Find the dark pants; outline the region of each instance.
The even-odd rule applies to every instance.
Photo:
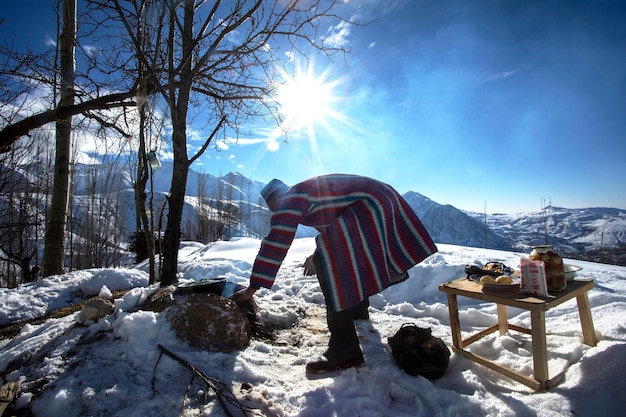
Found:
[[[326,354],[336,354],[340,355],[353,353],[357,351],[360,353],[360,346],[353,320],[356,318],[361,318],[366,315],[370,300],[366,299],[353,308],[340,311],[334,311],[331,304],[330,293],[326,281],[325,271],[319,254],[316,250],[313,257],[313,262],[315,267],[318,280],[326,302],[327,325],[330,333],[329,348]]]

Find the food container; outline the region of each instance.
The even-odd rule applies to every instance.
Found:
[[[544,262],[545,266],[545,272],[548,290],[548,292],[558,292],[564,290],[566,287],[567,282],[565,276],[564,265],[561,256],[556,253],[553,248],[553,245],[540,245],[538,246],[533,246],[533,250],[529,256],[529,260],[539,260]]]
[[[568,282],[572,281],[576,276],[578,271],[579,271],[583,268],[577,266],[566,264],[564,264],[564,268],[566,280]]]
[[[178,285],[177,291],[182,294],[190,294],[195,292],[206,293],[212,293],[217,295],[221,295],[226,285],[226,278],[220,277],[214,278],[205,278],[200,280],[182,284]]]
[[[520,286],[519,279],[516,277],[509,276],[510,280],[507,282],[497,282],[492,276],[487,276],[488,280],[486,281],[483,274],[483,276],[476,274],[470,276],[469,279],[478,283],[482,286],[484,292],[507,293],[516,293],[520,291]]]

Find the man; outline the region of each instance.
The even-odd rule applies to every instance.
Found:
[[[260,192],[272,213],[270,231],[263,240],[252,270],[249,287],[233,295],[233,300],[240,302],[250,299],[258,288],[270,288],[294,238],[298,224],[315,227],[320,233],[316,238],[317,251],[304,263],[304,273],[308,275],[316,274],[326,302],[327,320],[330,336],[327,350],[320,359],[306,364],[307,373],[318,373],[348,368],[363,363],[364,359],[353,320],[367,317],[368,297],[409,277],[406,271],[438,250],[420,220],[400,194],[389,185],[366,177],[342,174],[332,174],[312,178],[290,187],[275,178]]]

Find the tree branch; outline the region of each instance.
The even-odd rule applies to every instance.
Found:
[[[190,165],[202,155],[222,125],[226,120],[226,116],[224,115],[211,134],[205,142],[201,148],[189,161],[189,165]]]
[[[62,120],[68,117],[94,110],[107,109],[119,107],[136,106],[135,97],[136,93],[134,89],[128,92],[111,94],[73,105],[64,107],[58,107],[25,118],[15,123],[9,125],[0,130],[0,153],[4,153],[8,152],[13,144],[23,136],[28,135],[32,130],[57,120]]]

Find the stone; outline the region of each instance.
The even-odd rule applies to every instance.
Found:
[[[97,299],[88,300],[80,312],[76,320],[79,324],[83,324],[88,321],[92,321],[96,322],[101,318],[105,317],[110,314],[113,310],[114,306],[109,300]]]
[[[210,292],[186,291],[179,291],[175,285],[161,288],[146,299],[139,308],[143,310],[164,314],[178,337],[190,346],[207,350],[229,352],[244,349],[249,343],[252,332],[250,324],[256,321],[256,304],[251,300],[239,306],[227,297]]]
[[[250,336],[250,324],[244,313],[233,300],[210,293],[193,293],[193,294],[173,297],[172,305],[163,311],[177,336],[192,347],[216,351],[230,352],[243,349],[249,344]]]

